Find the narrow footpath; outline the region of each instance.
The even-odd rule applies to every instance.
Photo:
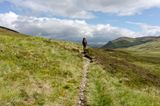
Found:
[[[84,59],[83,58],[84,62],[83,69],[83,74],[82,79],[80,85],[79,95],[78,99],[77,106],[86,106],[87,105],[86,96],[85,98],[85,93],[87,85],[87,81],[88,77],[87,79],[88,74],[88,70],[91,60],[89,58],[85,57],[83,57]]]

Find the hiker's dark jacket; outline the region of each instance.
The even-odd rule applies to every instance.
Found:
[[[86,48],[87,44],[87,42],[86,38],[83,38],[82,43],[84,48]]]

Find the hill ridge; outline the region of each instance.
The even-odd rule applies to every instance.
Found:
[[[121,37],[114,40],[110,41],[106,44],[103,46],[101,47],[104,48],[108,48],[112,49],[121,48],[125,48],[134,46],[143,44],[149,42],[154,41],[158,39],[160,39],[160,36],[148,36],[144,37],[139,37],[135,38],[127,37]]]
[[[19,33],[18,31],[5,27],[4,26],[0,26],[0,29],[4,29],[12,32]]]

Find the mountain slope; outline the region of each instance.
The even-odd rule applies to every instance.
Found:
[[[159,37],[143,37],[137,39],[146,43],[139,44],[135,46],[131,45],[127,45],[124,49],[125,43],[120,43],[125,40],[125,41],[130,44],[130,42],[135,42],[136,39],[124,38],[120,38],[116,40],[114,40],[115,46],[113,47],[120,48],[114,50],[106,48],[100,49],[94,50],[96,49],[92,49],[92,55],[94,55],[97,60],[98,64],[101,64],[101,66],[91,66],[91,70],[89,74],[89,82],[88,95],[87,95],[89,103],[93,106],[103,106],[107,105],[114,106],[159,106],[160,104],[160,89],[159,91],[160,85],[160,41]],[[127,46],[131,46],[127,48],[126,49]]]
[[[75,106],[78,100],[80,83],[83,75],[82,70],[84,62],[85,63],[80,52],[82,49],[80,45],[75,43],[48,39],[37,37],[29,36],[18,33],[12,31],[0,29],[0,104],[3,106]],[[94,56],[94,62],[89,66],[88,71],[87,89],[85,93],[87,104],[90,106],[108,106],[106,105],[115,106],[160,106],[160,58],[158,53],[152,57],[152,55],[142,56],[146,53],[138,52],[140,54],[135,54],[134,52],[127,50],[123,50],[97,49],[89,48],[90,55]]]
[[[134,46],[128,48],[122,49],[125,50],[132,52],[139,53],[147,55],[148,54],[152,55],[156,55],[160,54],[160,39],[156,39],[156,40],[145,43],[140,45]]]
[[[83,62],[79,52],[82,48],[77,44],[69,42],[51,40],[43,38],[37,37],[28,36],[10,31],[4,30],[0,30],[0,104],[3,106],[36,106],[43,105],[47,106],[62,105],[62,106],[69,105],[75,105],[77,99],[78,89],[81,78],[82,62]]]
[[[122,51],[114,50],[108,50],[110,49],[105,50],[97,49],[98,50],[92,49],[92,55],[94,55],[98,64],[97,66],[95,62],[90,68],[89,75],[89,85],[87,95],[88,101],[91,106],[107,106],[105,105],[114,106],[159,106],[160,104],[160,89],[159,91],[160,85],[160,57],[157,55],[155,55],[155,58],[150,57],[150,55],[146,56],[143,56],[143,54],[139,55],[135,54],[131,52]]]
[[[134,38],[125,37],[121,37],[112,41],[110,41],[105,45],[101,48],[108,48],[112,49],[121,48],[125,48],[129,47],[143,44],[148,42],[153,41],[157,39],[160,39],[160,37],[157,37],[150,36],[146,37],[142,37]]]

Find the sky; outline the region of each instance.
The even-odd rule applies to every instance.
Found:
[[[90,44],[104,44],[111,40],[115,39],[119,37],[131,37],[154,36],[160,36],[160,0],[0,0],[0,26],[4,26],[19,31],[19,32],[36,36],[41,36],[49,38],[67,40],[80,42],[83,37],[87,37]]]

